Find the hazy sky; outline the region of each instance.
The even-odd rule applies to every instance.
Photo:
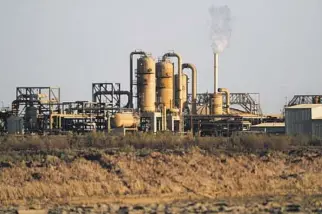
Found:
[[[183,61],[195,64],[198,69],[198,92],[213,91],[212,53],[210,45],[208,24],[209,18],[208,9],[212,4],[217,5],[227,4],[230,8],[233,16],[233,27],[230,46],[220,55],[219,86],[228,88],[233,92],[260,92],[262,108],[266,113],[278,113],[284,104],[286,95],[290,100],[294,94],[322,94],[322,0],[316,0],[190,0],[165,0],[161,1],[141,0],[114,0],[0,0],[0,99],[9,104],[15,98],[15,86],[60,86],[63,101],[91,100],[91,82],[118,82],[122,84],[123,89],[129,89],[129,53],[135,49],[142,49],[153,54],[156,58],[173,49],[182,55]]]

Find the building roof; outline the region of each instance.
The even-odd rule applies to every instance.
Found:
[[[270,117],[283,118],[283,114],[265,114],[266,117]]]
[[[281,123],[275,122],[277,123],[263,123],[256,125],[251,126],[253,127],[257,127],[261,128],[270,127],[285,127],[285,123]]]
[[[322,104],[300,104],[298,105],[286,107],[286,109],[310,109],[315,108],[322,107]]]

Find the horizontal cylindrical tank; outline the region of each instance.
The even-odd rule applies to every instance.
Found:
[[[222,94],[220,93],[215,93],[213,97],[213,103],[212,107],[213,107],[212,113],[215,115],[222,115],[223,113],[223,105]]]
[[[155,110],[156,96],[156,79],[155,68],[156,66],[155,61],[152,57],[146,56],[139,58],[137,62],[137,84],[138,104],[138,108],[140,108],[142,112],[154,112]]]
[[[181,90],[182,96],[182,100],[181,100],[183,105],[182,107],[184,108],[187,102],[188,94],[188,76],[186,74],[182,74],[181,80],[182,86]],[[175,96],[176,106],[180,106],[178,105],[179,97],[179,91],[180,93],[179,85],[179,81],[178,74],[176,74],[175,77]]]
[[[111,125],[115,128],[126,128],[137,127],[139,123],[139,119],[132,114],[132,113],[123,112],[121,113],[116,113],[112,119],[111,117]]]
[[[173,105],[173,81],[174,67],[170,60],[166,59],[165,59],[161,61],[159,61],[156,65],[157,85],[157,98],[158,104],[162,104],[166,106],[166,109],[171,109]]]

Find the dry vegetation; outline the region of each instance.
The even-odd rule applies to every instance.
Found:
[[[185,136],[177,136],[166,134],[154,135],[144,134],[128,135],[124,137],[107,135],[103,133],[93,133],[86,135],[50,136],[30,136],[24,137],[10,136],[0,137],[0,152],[33,150],[34,151],[68,150],[109,149],[116,148],[120,150],[133,150],[148,149],[161,151],[168,150],[175,150],[179,149],[188,150],[194,147],[198,147],[201,149],[211,153],[220,150],[224,150],[234,152],[250,152],[255,153],[268,150],[273,151],[284,151],[294,147],[305,146],[322,146],[322,140],[309,138],[304,136],[296,136],[294,137],[286,136],[249,135],[235,136],[228,138],[198,137],[194,137],[189,135]]]
[[[68,202],[75,198],[135,196],[151,196],[155,197],[167,195],[173,197],[185,195],[193,195],[201,197],[214,198],[237,196],[278,195],[289,193],[304,195],[320,194],[322,190],[321,170],[322,158],[321,141],[310,139],[303,137],[269,136],[237,136],[230,138],[195,138],[191,136],[178,136],[162,135],[158,136],[144,135],[136,135],[124,137],[112,137],[97,132],[86,136],[32,136],[23,138],[8,136],[0,138],[0,203],[17,203],[18,200],[25,201],[39,200],[45,202]]]

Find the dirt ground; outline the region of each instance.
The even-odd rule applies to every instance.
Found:
[[[224,151],[210,154],[196,148],[188,152],[184,151],[159,152],[155,151],[143,152],[113,152],[105,150],[88,152],[80,151],[75,151],[58,155],[59,152],[50,154],[34,153],[28,158],[21,161],[2,161],[0,175],[0,200],[1,206],[0,213],[13,213],[18,209],[49,209],[49,213],[198,213],[285,213],[289,212],[308,213],[322,213],[322,168],[322,149],[297,149],[286,152],[278,152],[255,154],[241,154],[225,152]]]
[[[302,196],[291,195],[279,196],[272,196],[242,197],[215,199],[198,199],[190,194],[190,199],[187,197],[174,196],[165,197],[149,197],[149,198],[140,196],[136,197],[118,198],[94,198],[71,201],[67,204],[59,204],[47,206],[34,205],[30,206],[9,206],[0,208],[0,213],[12,214],[15,213],[26,213],[21,210],[27,211],[27,213],[41,214],[47,213],[56,214],[95,213],[99,214],[106,213],[277,213],[322,213],[322,195]]]

